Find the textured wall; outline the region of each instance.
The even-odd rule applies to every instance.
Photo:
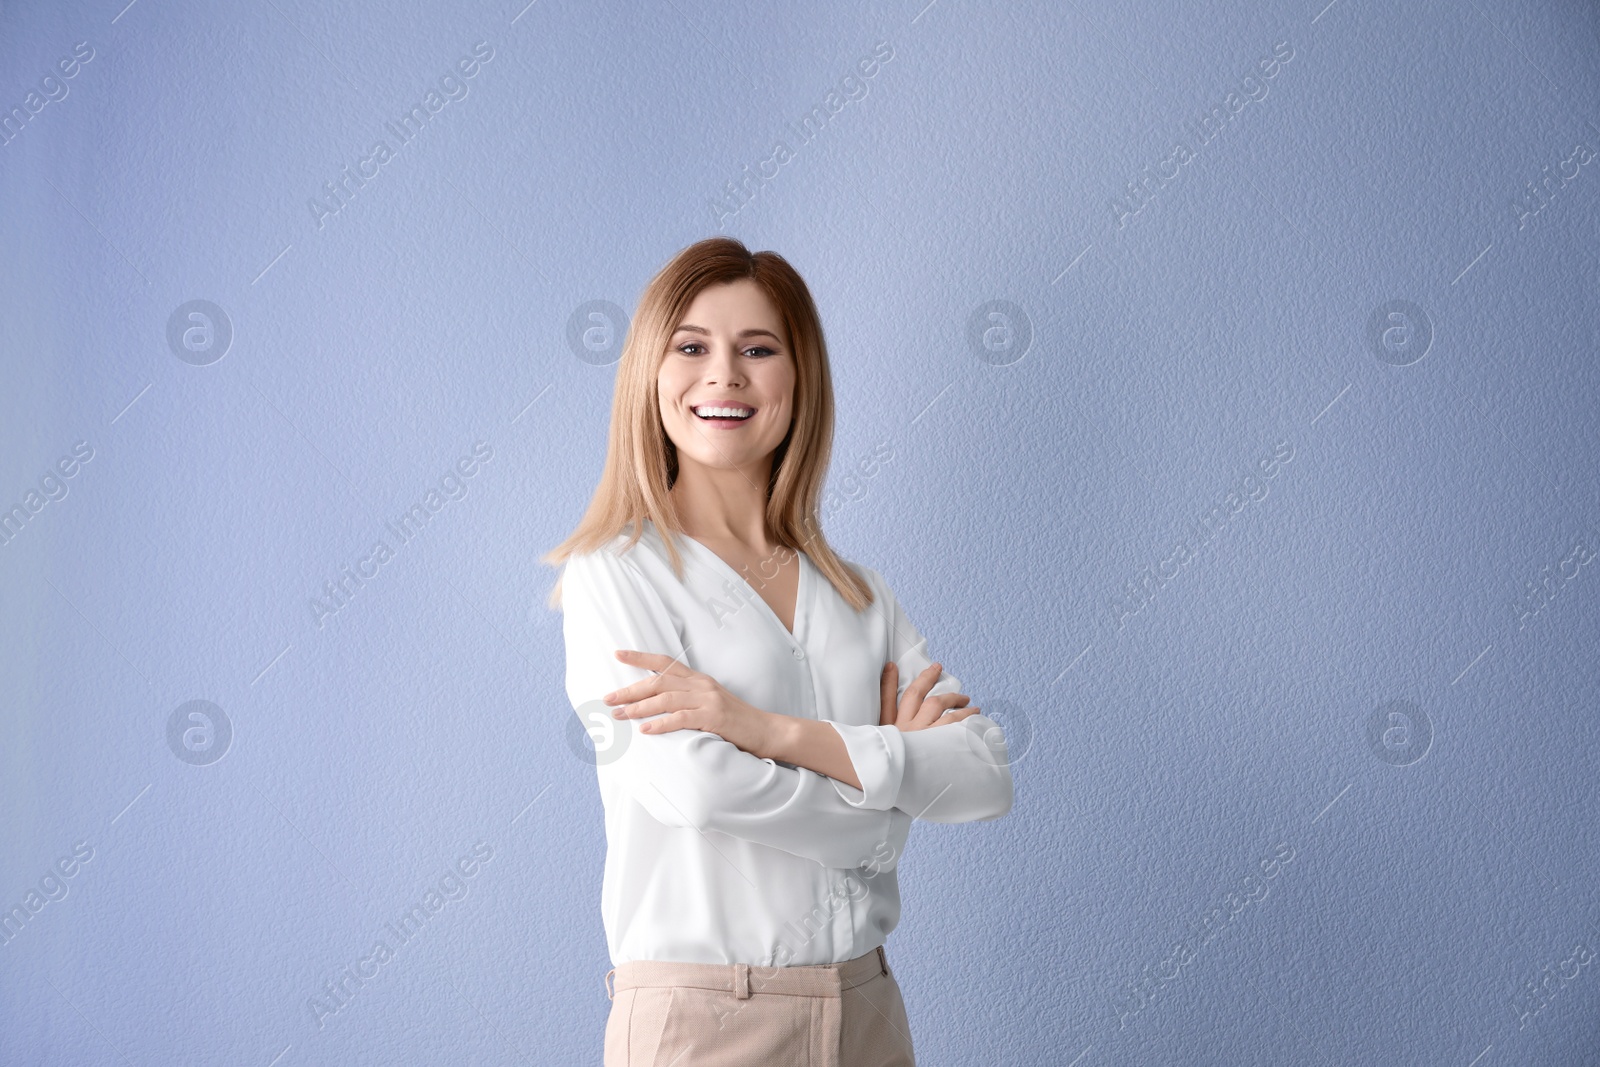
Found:
[[[827,326],[840,411],[826,526],[839,551],[883,571],[943,659],[1010,734],[1018,799],[999,823],[916,827],[901,868],[906,911],[889,945],[924,1064],[1600,1064],[1600,887],[1595,820],[1600,573],[1596,248],[1600,203],[1600,9],[1572,0],[1190,4],[896,2],[787,8],[758,3],[183,3],[114,1],[0,6],[0,582],[0,1056],[4,1064],[597,1063],[605,1013],[601,804],[563,693],[559,617],[542,606],[555,574],[536,559],[574,525],[599,473],[617,348],[641,286],[677,248],[719,230],[788,256],[812,285]]]

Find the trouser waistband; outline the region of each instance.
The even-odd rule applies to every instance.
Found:
[[[839,996],[843,990],[853,988],[889,971],[882,945],[854,959],[834,964],[794,966],[765,966],[742,964],[712,964],[659,961],[630,961],[613,968],[606,976],[608,998],[614,999],[616,990],[641,987],[682,986],[728,992],[743,1000],[759,993],[810,996]]]

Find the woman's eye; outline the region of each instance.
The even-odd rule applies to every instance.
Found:
[[[762,358],[775,354],[773,350],[763,346],[752,346],[742,351],[744,355],[756,358]],[[679,346],[677,350],[686,355],[698,355],[702,352],[690,350],[703,350],[704,346],[696,342],[690,342]]]

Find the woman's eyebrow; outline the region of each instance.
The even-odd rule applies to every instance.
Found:
[[[748,328],[738,333],[735,337],[742,338],[753,336],[763,335],[781,343],[781,339],[771,331],[761,328]],[[709,331],[702,327],[691,324],[685,324],[679,326],[673,333],[692,332],[709,335]]]

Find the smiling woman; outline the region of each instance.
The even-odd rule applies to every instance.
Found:
[[[775,472],[770,458],[788,439],[796,387],[796,362],[784,339],[785,326],[777,309],[754,279],[739,279],[703,288],[686,310],[657,369],[657,393],[662,423],[673,446],[672,493],[686,524],[704,515],[706,523],[694,522],[703,541],[714,541],[725,558],[771,555],[764,529],[765,518],[755,490]],[[740,519],[744,529],[731,529],[734,520],[724,503],[730,491],[750,504]],[[677,468],[687,462],[697,473],[679,480]],[[793,578],[776,592],[792,602]]]
[[[913,819],[951,823],[998,819],[1013,802],[1003,734],[946,674],[880,574],[835,554],[816,517],[833,436],[833,395],[820,320],[804,281],[779,255],[715,237],[682,250],[648,285],[624,343],[613,396],[607,457],[598,488],[575,532],[544,559],[564,567],[551,601],[563,608],[567,695],[580,720],[609,713],[617,729],[596,765],[608,842],[601,904],[615,985],[603,1043],[606,1067],[676,1061],[690,1049],[728,1063],[772,1062],[883,1067],[914,1064],[907,1012],[883,947],[901,914],[896,867]]]

